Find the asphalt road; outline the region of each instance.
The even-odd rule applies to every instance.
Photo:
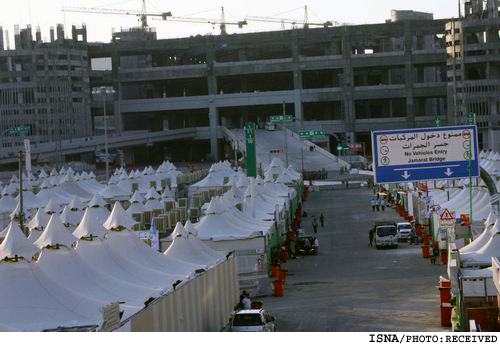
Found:
[[[372,189],[361,189],[324,191],[309,194],[309,201],[304,203],[304,209],[310,214],[316,214],[319,222],[319,215],[322,211],[326,218],[325,228],[319,228],[320,252],[319,256],[310,256],[289,260],[285,265],[289,271],[285,287],[285,296],[281,298],[275,297],[263,297],[264,306],[276,319],[277,331],[349,331],[378,332],[389,331],[430,332],[441,331],[439,311],[439,293],[436,287],[441,273],[445,272],[445,266],[431,265],[429,261],[422,258],[420,246],[403,243],[398,249],[389,249],[379,250],[368,246],[368,229],[375,220],[401,220],[392,208],[382,212],[372,212],[370,205]],[[306,226],[307,233],[311,233],[310,217],[302,224]]]

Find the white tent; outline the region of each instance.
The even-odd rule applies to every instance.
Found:
[[[83,214],[84,213],[80,210],[74,209],[76,210],[70,209],[69,205],[66,205],[63,210],[59,217],[62,223],[69,226],[74,226],[78,225],[82,218]]]
[[[194,246],[189,239],[189,235],[180,222],[178,222],[174,230],[175,237],[174,235],[173,241],[169,247],[164,253],[167,257],[171,257],[186,262],[195,264],[205,269],[214,264],[215,263],[209,263],[212,259],[201,252]]]
[[[211,240],[215,241],[245,239],[264,236],[263,230],[258,230],[254,228],[247,228],[238,224],[233,224],[224,214],[224,206],[222,206],[217,198],[213,198],[210,203],[205,215],[194,226],[198,233],[198,237],[203,240]]]
[[[478,251],[465,253],[460,255],[460,259],[462,266],[466,267],[471,266],[482,266],[486,267],[491,265],[491,257],[500,257],[500,222],[498,219],[490,231],[492,235],[488,242],[482,246]]]
[[[84,213],[83,217],[73,233],[73,235],[79,239],[86,237],[97,237],[103,239],[107,231],[102,224],[94,214],[97,210],[94,208],[87,208]]]
[[[6,258],[13,258],[17,255],[31,261],[31,258],[38,250],[24,235],[19,227],[16,222],[11,222],[6,230],[7,232],[4,239],[0,245],[0,261],[2,261]],[[1,282],[4,278],[2,277]]]
[[[36,229],[39,230],[43,230],[46,226],[48,224],[49,218],[45,212],[40,208],[39,208],[33,217],[26,225],[30,230]]]
[[[34,243],[37,247],[42,248],[49,246],[63,245],[68,247],[72,244],[77,241],[77,238],[71,234],[67,228],[63,225],[58,215],[52,214],[50,218],[48,223],[43,232],[40,236]]]
[[[115,203],[112,211],[105,222],[103,224],[104,227],[109,230],[114,229],[121,229],[119,228],[131,229],[137,222],[133,219],[131,217],[123,208],[119,202],[115,202]]]

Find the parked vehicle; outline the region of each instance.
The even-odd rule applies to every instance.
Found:
[[[406,222],[397,223],[397,225],[398,241],[409,241],[410,238],[413,231],[412,225],[410,223]]]
[[[314,245],[315,237],[311,236],[307,236],[303,235],[298,237],[296,243],[296,255],[302,256],[307,255],[317,255],[317,253],[316,248],[312,245]]]
[[[270,121],[267,121],[265,124],[265,129],[269,131],[274,131],[275,129],[275,123]]]
[[[274,324],[275,319],[268,313],[263,309],[252,309],[250,310],[241,310],[235,313],[232,319],[231,324],[231,331],[236,332],[276,332],[275,322]]]
[[[385,247],[398,247],[398,239],[397,226],[395,222],[391,221],[385,221],[381,222],[378,222],[373,226],[375,230],[375,244],[376,248]]]

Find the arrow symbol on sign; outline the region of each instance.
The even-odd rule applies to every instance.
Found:
[[[449,167],[448,167],[444,174],[448,176],[448,177],[452,175],[453,174],[453,170],[452,172]]]
[[[405,180],[409,178],[411,175],[407,173],[409,172],[405,171],[404,170],[404,174],[402,176]]]

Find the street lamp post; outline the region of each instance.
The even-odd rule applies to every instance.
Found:
[[[109,164],[108,141],[107,124],[106,103],[106,99],[107,95],[113,95],[116,91],[111,87],[101,87],[95,88],[92,90],[92,94],[101,96],[103,101],[103,105],[104,127],[104,133],[105,155],[105,161],[106,177],[106,181],[110,180],[109,179]]]
[[[19,204],[20,208],[19,213],[19,224],[22,231],[24,233],[24,216],[23,195],[23,167],[22,163],[23,159],[23,152],[21,149],[19,152],[19,190],[20,188],[19,195]]]

